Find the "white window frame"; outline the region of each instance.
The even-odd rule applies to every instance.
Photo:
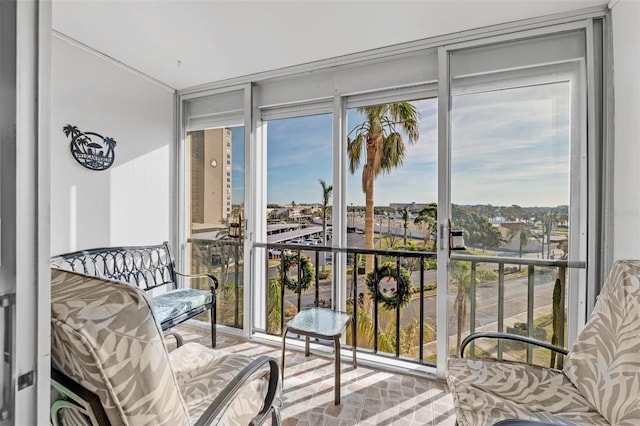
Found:
[[[580,113],[581,124],[589,113],[586,142],[581,142],[579,152],[571,157],[579,159],[581,176],[572,176],[573,181],[588,182],[578,188],[580,203],[588,199],[586,208],[580,207],[581,230],[587,233],[574,239],[587,240],[586,251],[576,256],[587,259],[586,281],[591,287],[572,286],[582,307],[574,309],[575,315],[568,320],[574,329],[568,331],[568,340],[572,341],[589,310],[599,286],[602,263],[611,257],[611,246],[604,244],[604,253],[600,254],[599,231],[608,227],[601,217],[608,199],[587,196],[587,189],[611,187],[611,174],[599,168],[600,157],[591,153],[609,150],[599,146],[601,140],[596,137],[597,126],[606,127],[602,122],[604,115],[597,115],[594,106],[594,77],[596,73],[593,20],[603,20],[605,36],[607,13],[604,8],[568,13],[507,24],[380,49],[369,52],[243,77],[183,91],[184,95],[201,95],[198,90],[225,91],[244,86],[245,94],[246,192],[245,209],[252,214],[247,218],[248,258],[251,270],[245,280],[255,291],[250,306],[245,305],[245,315],[252,313],[251,329],[244,334],[253,335],[253,328],[264,329],[264,291],[259,290],[265,281],[264,249],[255,247],[254,242],[262,243],[265,235],[266,194],[264,190],[266,179],[266,120],[333,112],[333,205],[335,229],[343,229],[346,222],[346,110],[354,106],[406,99],[425,99],[433,95],[404,96],[412,91],[420,92],[420,87],[429,87],[428,93],[438,94],[438,176],[439,234],[447,233],[450,214],[450,148],[449,144],[450,74],[450,53],[461,50],[555,34],[565,31],[584,30],[586,34],[586,61],[580,65],[579,80],[584,89],[580,103],[589,107]],[[437,323],[439,340],[448,336],[446,291],[438,291],[437,302],[439,309]],[[448,247],[438,244],[438,282],[448,282]],[[401,67],[403,74],[394,81],[394,60],[420,67],[425,63],[420,54],[429,57],[428,72],[411,71]],[[437,376],[444,377],[449,346],[438,340]],[[338,253],[335,260],[336,275],[342,278],[346,262]],[[346,236],[334,232],[333,247],[346,247]],[[344,307],[346,297],[341,290],[335,297],[338,307]],[[346,290],[346,284],[339,283],[333,287]],[[434,64],[437,72],[434,80],[432,74]],[[599,172],[586,174],[587,168]],[[585,151],[591,152],[589,158],[584,158]],[[363,81],[353,81],[359,75]],[[511,70],[516,78],[518,70]],[[523,75],[531,70],[522,69]]]

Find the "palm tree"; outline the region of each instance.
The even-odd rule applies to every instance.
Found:
[[[332,185],[327,185],[325,181],[319,178],[319,182],[322,188],[323,196],[322,211],[322,225],[323,229],[322,233],[323,237],[323,246],[327,246],[327,213],[332,190],[333,189]],[[326,266],[326,252],[323,251],[323,257],[322,272],[325,272]]]
[[[408,222],[410,218],[410,214],[409,207],[405,206],[402,212],[403,228],[403,243],[406,248],[407,242],[407,236]]]
[[[374,249],[374,182],[377,176],[383,173],[389,173],[394,168],[403,164],[406,152],[402,132],[406,134],[408,143],[413,144],[419,139],[419,114],[415,107],[409,102],[399,102],[358,108],[359,112],[365,115],[365,121],[353,129],[349,134],[348,141],[349,169],[353,175],[360,165],[362,154],[365,153],[365,162],[362,175],[362,188],[365,195],[365,248]],[[373,268],[373,256],[366,256],[366,271],[370,272]]]
[[[457,294],[453,304],[453,311],[457,319],[457,341],[456,348],[460,348],[462,337],[462,333],[466,322],[467,312],[467,305],[469,292],[471,272],[470,263],[464,262],[452,261],[450,265],[450,274],[451,286],[457,286]]]
[[[437,203],[429,203],[423,208],[419,211],[417,216],[414,220],[414,223],[420,227],[424,232],[424,242],[425,248],[430,240],[431,234],[436,227],[437,223]]]
[[[542,230],[542,258],[544,258],[544,248],[545,240],[546,238],[547,250],[547,259],[550,255],[551,235],[553,231],[556,224],[561,223],[561,219],[556,211],[551,209],[546,211],[539,213],[537,217],[541,224]]]
[[[524,223],[520,223],[519,236],[519,258],[522,258],[524,248],[528,245],[531,238],[538,240],[538,237],[528,225]],[[506,241],[511,241],[519,232],[514,230],[509,233]],[[523,265],[519,264],[518,270],[520,271]]]

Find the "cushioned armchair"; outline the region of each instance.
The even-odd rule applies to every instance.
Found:
[[[617,261],[602,290],[590,319],[567,354],[563,371],[519,363],[490,360],[451,358],[448,365],[448,384],[453,395],[458,424],[462,426],[492,425],[500,421],[511,419],[527,420],[560,425],[601,425],[634,426],[640,425],[640,260]],[[480,337],[496,337],[497,333],[483,333]],[[465,339],[466,344],[477,337],[473,335]],[[521,421],[501,424],[528,424]],[[518,336],[517,340],[530,341]]]
[[[126,284],[71,272],[52,269],[51,314],[53,384],[60,394],[59,398],[52,406],[52,421],[54,425],[78,424],[147,425],[200,425],[211,424],[234,425],[258,424],[271,417],[272,424],[280,424],[278,408],[273,405],[280,391],[278,366],[271,358],[261,357],[256,360],[239,355],[229,354],[195,343],[187,343],[170,352],[166,348],[161,328],[153,316],[148,297],[140,289]]]

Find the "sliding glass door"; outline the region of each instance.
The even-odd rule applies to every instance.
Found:
[[[244,273],[245,265],[244,240],[245,208],[245,131],[243,109],[243,90],[188,100],[183,104],[186,116],[184,185],[184,228],[183,245],[186,268],[192,273],[213,273],[219,280],[217,299],[216,320],[219,325],[242,329],[244,321]],[[207,281],[188,283],[193,286],[209,286]],[[201,320],[208,321],[208,313],[202,315]]]
[[[584,295],[578,290],[586,285],[587,239],[586,119],[585,44],[585,31],[571,31],[554,35],[452,50],[446,55],[450,69],[448,130],[444,146],[448,148],[449,186],[448,217],[452,218],[449,231],[461,230],[467,249],[463,252],[452,251],[449,264],[447,303],[449,323],[446,343],[449,354],[459,353],[462,340],[472,332],[496,331],[532,337],[561,346],[567,346],[567,317],[569,328],[575,330],[583,316]],[[560,366],[548,351],[538,351],[520,344],[479,341],[469,346],[475,354]]]
[[[599,120],[594,111],[596,31],[589,20],[540,29],[532,29],[408,52],[402,55],[288,76],[268,77],[233,90],[183,96],[183,257],[194,271],[211,271],[224,277],[218,322],[243,329],[245,337],[257,333],[279,335],[283,322],[306,306],[316,305],[349,311],[356,317],[359,350],[424,365],[444,377],[447,357],[458,352],[465,336],[477,331],[501,331],[535,337],[560,345],[570,346],[588,311],[588,295],[597,292],[601,187]],[[515,345],[476,343],[468,349],[476,353],[559,366],[558,360]]]

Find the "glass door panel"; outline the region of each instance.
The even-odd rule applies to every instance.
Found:
[[[346,231],[349,254],[347,260],[347,310],[356,315],[358,347],[374,351],[379,354],[395,356],[420,362],[435,363],[436,346],[436,275],[435,242],[437,199],[437,99],[423,99],[410,101],[358,106],[347,110],[348,141],[347,213]]]
[[[187,209],[188,214],[187,241],[191,273],[212,273],[220,280],[217,299],[217,323],[238,328],[243,327],[244,251],[243,233],[245,216],[244,209],[244,126],[230,126],[187,131]],[[191,282],[191,286],[210,285],[208,280]]]
[[[266,214],[267,268],[266,290],[267,300],[267,333],[279,334],[283,323],[288,321],[300,310],[308,306],[333,307],[333,268],[331,250],[323,247],[331,246],[332,229],[331,225],[332,201],[332,114],[316,114],[266,120],[267,166],[267,210]],[[285,243],[289,248],[277,247]]]
[[[573,88],[570,79],[531,85],[522,84],[492,90],[464,91],[454,78],[451,103],[451,216],[454,229],[463,229],[467,253],[452,255],[449,294],[449,346],[451,354],[457,353],[461,340],[471,332],[497,331],[534,337],[551,343],[563,345],[565,319],[566,268],[550,266],[548,260],[568,260],[570,246],[580,243],[572,240],[571,227],[579,227],[579,221],[572,221],[570,213],[580,198],[571,196],[571,188],[576,176],[575,161],[572,157],[572,127],[576,111],[571,109]],[[484,341],[471,348],[476,355],[501,356],[510,359],[550,365],[549,352],[527,349],[522,345]],[[555,323],[562,317],[561,325]]]

